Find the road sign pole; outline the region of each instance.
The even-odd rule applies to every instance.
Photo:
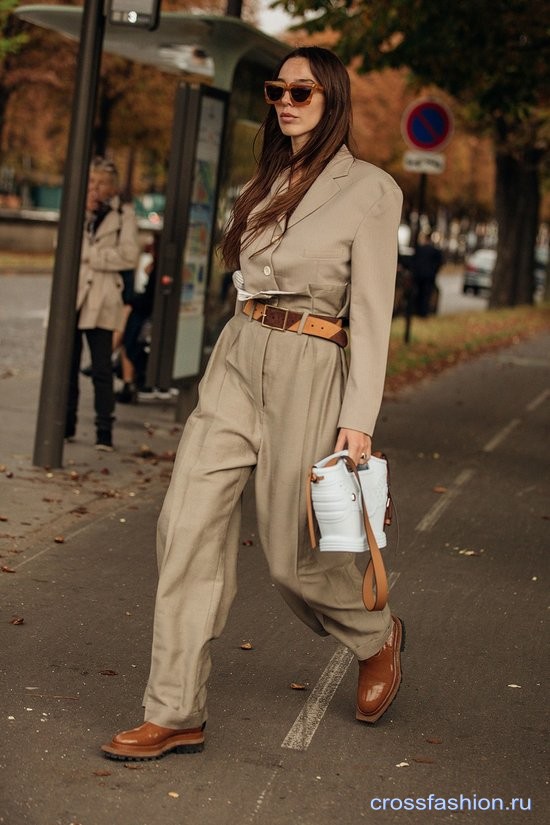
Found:
[[[427,174],[423,172],[420,176],[418,195],[417,216],[411,239],[411,245],[416,252],[420,230],[421,217],[424,212],[425,208],[427,181]],[[405,322],[404,341],[406,344],[410,343],[411,336],[412,320],[414,313],[414,305],[416,297],[416,292],[413,273],[411,273],[412,282],[411,283],[406,303]]]
[[[420,175],[418,194],[417,219],[412,230],[411,245],[416,253],[420,231],[421,217],[425,210],[427,181],[427,173],[440,173],[444,167],[444,157],[434,154],[435,150],[442,149],[450,140],[453,130],[453,119],[452,112],[445,104],[430,98],[414,100],[404,112],[401,122],[402,137],[413,151],[405,154],[404,164],[407,171],[418,171]],[[408,344],[410,342],[416,292],[413,273],[411,271],[411,283],[406,302],[404,342]]]

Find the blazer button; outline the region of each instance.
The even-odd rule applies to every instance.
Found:
[[[268,276],[271,275],[271,269],[270,267],[266,265],[263,270],[264,274],[264,275]]]

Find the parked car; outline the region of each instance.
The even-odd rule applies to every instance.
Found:
[[[496,250],[483,248],[475,251],[465,259],[465,265],[463,285],[463,293],[471,292],[476,295],[482,290],[490,290],[492,282],[492,274],[496,260]]]
[[[491,289],[493,272],[496,260],[496,249],[478,249],[466,258],[463,283],[463,293],[471,292],[476,295],[481,291],[487,291]],[[544,292],[548,262],[548,247],[538,246],[535,251],[534,281],[535,297]]]

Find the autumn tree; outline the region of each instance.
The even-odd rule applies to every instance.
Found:
[[[5,83],[6,69],[10,59],[14,55],[22,48],[28,38],[16,24],[12,16],[12,12],[18,4],[18,0],[0,0],[0,147],[2,138],[2,128],[5,118],[5,113],[10,93],[10,85]]]
[[[540,199],[540,173],[549,142],[547,72],[549,52],[550,6],[533,0],[462,0],[452,3],[442,3],[438,0],[280,0],[276,3],[301,20],[307,31],[333,30],[340,35],[335,48],[347,63],[358,57],[361,70],[407,67],[422,84],[434,83],[464,105],[467,116],[476,129],[490,131],[495,146],[495,213],[499,228],[498,248],[491,300],[493,307],[533,302],[534,251],[538,227]]]
[[[0,0],[0,23],[3,27],[2,47],[13,46],[5,60],[0,85],[0,155],[4,164],[14,169],[18,180],[30,179],[34,182],[61,182],[74,85],[77,45],[56,33],[20,21],[11,13],[18,4],[15,0]],[[179,82],[177,74],[167,74],[152,66],[130,61],[104,52],[102,56],[93,137],[93,152],[113,157],[120,166],[127,196],[131,195],[135,182],[137,191],[164,184],[173,112],[175,86]],[[226,0],[163,0],[161,14],[171,11],[202,12],[208,14],[224,14],[227,6]],[[243,19],[253,19],[257,0],[248,0],[243,7]],[[65,4],[81,5],[82,0],[65,0]],[[14,53],[15,46],[20,46],[19,53]]]

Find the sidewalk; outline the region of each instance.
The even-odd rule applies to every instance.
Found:
[[[376,433],[377,445],[389,453],[400,525],[392,527],[385,557],[390,574],[392,609],[407,622],[403,688],[389,712],[373,727],[357,723],[354,713],[356,666],[333,638],[318,638],[287,609],[272,583],[257,538],[253,509],[245,496],[239,559],[239,591],[222,637],[212,644],[207,747],[198,757],[173,755],[156,763],[110,763],[98,747],[116,731],[140,723],[142,693],[148,674],[156,574],[154,550],[155,525],[179,436],[172,403],[118,408],[114,454],[96,453],[90,384],[84,381],[78,442],[65,448],[65,468],[51,472],[31,466],[39,381],[38,371],[0,379],[0,481],[1,549],[2,619],[0,623],[0,701],[4,712],[0,750],[0,825],[244,825],[328,825],[378,821],[393,825],[460,821],[525,825],[532,809],[537,822],[544,820],[546,779],[544,759],[544,614],[547,605],[549,468],[550,333],[462,364],[403,392],[385,403]],[[405,800],[425,800],[439,798],[438,817],[405,807]],[[381,798],[391,806],[377,817]],[[505,807],[488,810],[493,799]]]
[[[77,440],[64,446],[62,470],[35,467],[32,462],[39,395],[40,375],[4,376],[1,381],[0,412],[2,423],[0,430],[0,566],[9,569],[31,548],[54,541],[61,542],[66,534],[108,510],[113,510],[129,502],[139,508],[144,501],[161,494],[167,487],[182,427],[175,422],[175,402],[147,402],[137,405],[117,405],[114,432],[115,451],[111,453],[97,452],[94,446],[93,403],[91,381],[82,376]]]

